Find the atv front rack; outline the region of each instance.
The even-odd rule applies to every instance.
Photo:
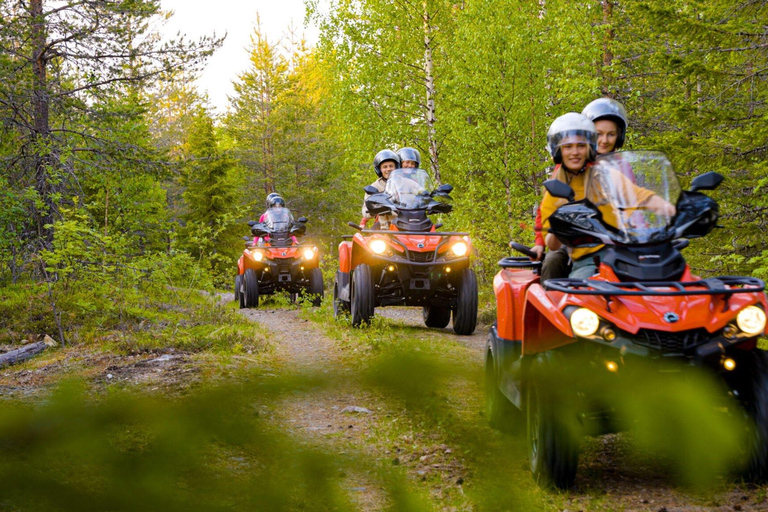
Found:
[[[544,283],[545,290],[578,295],[618,296],[674,296],[697,295],[724,295],[729,296],[741,293],[753,293],[765,291],[765,282],[757,278],[738,276],[722,276],[697,281],[683,282],[660,281],[656,282],[608,282],[599,280],[562,278],[549,280]]]

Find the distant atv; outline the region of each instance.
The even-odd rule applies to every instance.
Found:
[[[422,306],[425,324],[429,327],[445,328],[453,317],[453,329],[457,334],[468,335],[476,329],[478,303],[476,276],[470,266],[471,243],[467,233],[449,232],[436,232],[440,225],[434,225],[427,215],[442,213],[448,213],[452,210],[449,193],[454,189],[449,185],[442,185],[434,191],[428,173],[421,169],[397,169],[390,174],[384,194],[371,187],[364,187],[370,196],[366,202],[367,209],[372,215],[394,216],[389,230],[364,229],[339,245],[340,267],[334,283],[334,315],[350,310],[354,327],[369,323],[376,307],[392,305]],[[351,227],[361,228],[350,222]]]
[[[238,274],[235,279],[235,300],[239,302],[241,308],[259,307],[259,296],[273,294],[277,291],[284,290],[290,293],[293,300],[298,295],[310,295],[313,306],[320,306],[324,293],[323,279],[319,265],[320,255],[316,245],[298,243],[297,238],[305,234],[307,218],[301,217],[295,222],[288,208],[281,207],[268,209],[261,224],[252,221],[248,223],[255,238],[252,242],[247,236],[246,248],[238,261]]]
[[[566,488],[572,485],[576,474],[581,434],[605,434],[627,419],[615,416],[622,403],[633,400],[634,396],[606,394],[606,390],[621,390],[640,371],[646,381],[671,367],[681,373],[703,370],[717,377],[723,388],[722,398],[737,397],[743,413],[751,417],[754,427],[750,437],[751,451],[745,474],[750,480],[768,480],[768,355],[757,347],[757,340],[766,333],[766,300],[763,281],[750,277],[725,276],[702,279],[693,275],[680,252],[691,238],[706,236],[715,226],[720,212],[716,202],[699,191],[716,189],[723,177],[712,172],[693,179],[690,191],[682,191],[666,155],[656,152],[621,152],[597,159],[585,200],[575,201],[572,187],[554,179],[544,183],[551,196],[563,199],[562,205],[550,216],[551,230],[568,247],[587,247],[604,244],[608,249],[599,263],[599,273],[588,279],[550,279],[542,286],[538,276],[539,263],[526,258],[504,258],[499,263],[502,269],[494,279],[498,318],[490,332],[485,361],[487,412],[492,425],[504,429],[520,428],[526,432],[531,471],[538,483]],[[674,217],[648,209],[654,195],[677,207]],[[621,168],[632,168],[635,184],[622,175]],[[530,256],[534,253],[518,246],[520,251]]]

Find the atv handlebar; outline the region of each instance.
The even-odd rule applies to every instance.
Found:
[[[513,249],[531,258],[538,259],[539,256],[528,247],[522,244],[517,243],[513,241],[509,241],[509,246]]]

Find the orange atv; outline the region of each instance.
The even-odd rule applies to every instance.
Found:
[[[746,469],[747,478],[764,481],[768,476],[768,356],[757,347],[757,339],[766,333],[766,300],[763,282],[757,278],[728,276],[704,279],[694,276],[679,251],[693,238],[704,236],[714,228],[719,214],[717,202],[697,191],[715,189],[723,179],[718,173],[706,173],[693,180],[690,191],[682,191],[665,155],[657,152],[624,152],[597,159],[585,200],[573,201],[573,190],[565,183],[550,179],[544,186],[552,196],[565,200],[550,218],[550,231],[569,248],[605,246],[599,257],[598,273],[587,279],[551,279],[542,285],[539,280],[539,263],[526,258],[503,258],[499,263],[502,268],[493,281],[497,304],[497,321],[491,329],[485,357],[486,411],[493,427],[525,430],[532,473],[540,484],[566,488],[572,485],[576,474],[580,434],[601,434],[624,428],[614,413],[634,396],[605,397],[642,368],[651,368],[650,378],[657,378],[672,364],[675,372],[702,371],[717,378],[723,388],[722,398],[737,397],[743,412],[752,418],[751,456]],[[677,207],[673,216],[649,209],[649,195],[643,192],[645,200],[638,201],[637,191],[649,191]],[[629,184],[619,169],[630,165],[637,182]],[[554,380],[567,378],[565,385],[551,386]],[[521,246],[515,247],[523,253],[534,255]]]
[[[287,207],[269,208],[260,224],[250,220],[251,230],[255,238],[252,242],[249,237],[245,237],[246,247],[238,261],[238,273],[235,279],[235,300],[239,302],[240,308],[258,307],[260,295],[273,294],[277,291],[284,290],[290,293],[292,301],[299,295],[310,295],[313,306],[320,306],[324,292],[323,279],[319,264],[320,257],[317,246],[298,243],[297,237],[304,236],[307,218],[301,217],[295,222]]]
[[[476,276],[470,266],[471,243],[467,233],[437,232],[441,224],[434,225],[427,215],[451,212],[450,197],[451,185],[442,185],[433,191],[428,173],[421,169],[397,169],[390,174],[385,192],[379,193],[374,187],[365,187],[365,191],[371,195],[366,201],[367,210],[381,219],[391,219],[389,229],[362,229],[354,223],[348,223],[361,231],[338,245],[340,265],[334,284],[334,315],[350,311],[354,327],[369,323],[375,308],[392,305],[422,306],[424,323],[429,327],[445,328],[453,317],[453,329],[457,334],[468,335],[476,329],[478,303]]]

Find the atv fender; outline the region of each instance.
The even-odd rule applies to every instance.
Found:
[[[352,246],[352,242],[347,241],[343,241],[338,245],[339,257],[339,268],[340,272],[349,274],[350,270],[351,258]]]
[[[575,342],[572,329],[568,320],[539,284],[535,283],[530,286],[528,290],[523,316],[524,320],[523,341],[522,351],[524,355],[538,353],[566,345]]]
[[[336,274],[336,283],[338,287],[338,298],[343,301],[350,302],[350,276],[349,272],[337,271]]]
[[[522,340],[523,334],[523,326],[522,322],[526,292],[532,283],[538,282],[539,277],[530,271],[525,271],[504,269],[495,276],[493,284],[497,305],[497,333],[500,338],[510,340]]]
[[[238,265],[238,275],[243,275],[245,270],[244,267],[244,258],[242,255],[238,260],[237,267]]]
[[[349,242],[350,246],[350,271],[363,263],[370,264],[369,260],[371,259],[369,249],[363,236],[359,232],[353,236],[352,242]]]
[[[509,401],[522,410],[522,396],[520,382],[522,360],[521,355],[521,349],[522,345],[520,341],[510,340],[498,337],[497,324],[491,326],[485,352],[490,351],[493,362],[494,381],[499,383],[499,389]]]

